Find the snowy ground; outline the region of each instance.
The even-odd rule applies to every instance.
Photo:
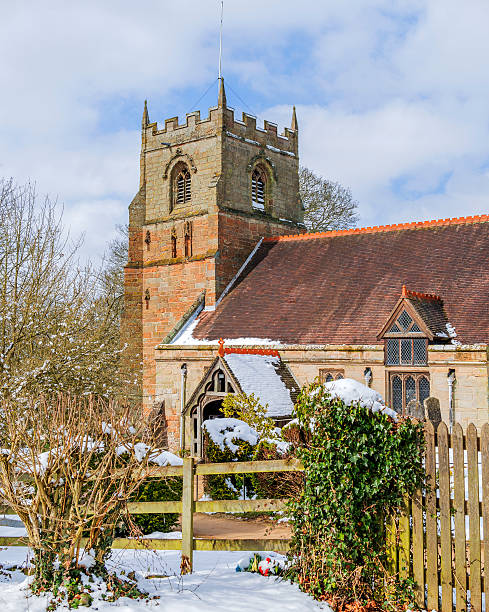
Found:
[[[91,608],[103,611],[116,609],[120,612],[133,612],[145,609],[163,612],[236,612],[273,610],[277,612],[305,612],[322,610],[330,612],[329,606],[315,602],[290,583],[256,574],[235,571],[238,560],[247,554],[242,552],[194,552],[194,574],[186,576],[179,576],[180,555],[178,551],[126,551],[115,551],[110,563],[111,569],[120,572],[135,571],[139,581],[140,588],[160,598],[145,603],[123,598],[112,604],[98,600]],[[0,612],[45,612],[47,599],[29,597],[26,588],[29,579],[20,571],[14,571],[10,577],[0,575]],[[29,552],[27,548],[17,547],[0,548],[0,565],[4,567],[15,565],[26,566]],[[146,578],[150,575],[166,577]]]

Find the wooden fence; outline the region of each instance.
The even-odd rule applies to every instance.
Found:
[[[458,423],[449,434],[446,423],[440,423],[437,432],[430,422],[425,425],[426,445],[425,469],[429,488],[416,492],[412,499],[407,499],[403,513],[387,527],[388,548],[391,571],[403,577],[412,577],[417,583],[416,602],[420,607],[443,612],[463,611],[482,612],[483,593],[489,605],[489,577],[484,575],[483,561],[489,558],[489,424],[484,425],[479,435],[475,425],[469,425],[465,434]],[[183,466],[158,468],[152,472],[152,477],[183,476],[183,490],[182,501],[153,502],[137,502],[129,504],[130,513],[182,513],[182,539],[115,539],[113,548],[144,548],[166,550],[182,550],[182,566],[192,571],[193,550],[263,550],[288,551],[288,541],[284,539],[198,539],[193,537],[193,516],[195,512],[244,512],[281,510],[286,506],[283,499],[247,500],[194,501],[194,476],[266,472],[302,471],[303,467],[298,460],[283,460],[210,464],[197,463],[191,458],[185,458]],[[2,537],[0,546],[26,546],[26,539]]]
[[[390,545],[390,562],[392,571],[398,571],[402,577],[413,577],[417,585],[416,602],[420,607],[444,612],[461,611],[481,612],[484,593],[487,611],[489,603],[489,578],[484,571],[484,560],[489,559],[489,424],[484,425],[479,435],[475,425],[469,425],[465,433],[460,425],[456,423],[450,435],[446,424],[441,422],[436,432],[433,424],[428,422],[425,426],[426,446],[425,466],[428,488],[424,491],[417,491],[411,500],[406,500],[404,514],[388,527],[387,534]]]
[[[258,551],[288,551],[288,543],[287,539],[194,539],[193,528],[193,517],[195,512],[237,512],[276,511],[285,509],[285,500],[273,499],[195,501],[194,476],[237,474],[267,472],[280,472],[303,471],[300,461],[294,459],[244,462],[216,463],[198,463],[192,458],[185,458],[182,466],[171,466],[151,469],[151,478],[172,477],[183,477],[183,492],[181,501],[146,502],[133,502],[128,504],[130,514],[158,514],[179,513],[182,517],[182,539],[139,539],[118,538],[114,540],[112,547],[116,549],[137,549],[182,550],[182,568],[191,572],[193,564],[193,551],[231,550]],[[0,546],[27,546],[27,538],[9,537],[0,537]]]

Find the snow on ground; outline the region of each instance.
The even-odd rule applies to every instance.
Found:
[[[136,612],[153,609],[158,612],[245,612],[271,610],[278,612],[309,612],[321,610],[331,612],[331,608],[325,604],[320,604],[300,591],[297,586],[276,578],[243,572],[236,572],[236,566],[246,553],[240,552],[194,552],[194,573],[186,576],[179,576],[180,555],[179,551],[145,551],[125,550],[115,551],[109,565],[113,571],[135,571],[140,588],[159,598],[146,602],[123,598],[112,604],[97,599],[92,608],[102,612],[116,609],[120,612]],[[28,597],[25,590],[29,579],[19,571],[14,571],[11,578],[0,575],[0,604],[3,612],[45,612],[47,599]],[[0,548],[0,565],[25,565],[29,549],[21,547]]]

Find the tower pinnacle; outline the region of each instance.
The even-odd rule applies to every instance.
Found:
[[[293,107],[292,121],[291,124],[291,129],[297,131],[298,129],[298,124],[295,104]]]
[[[224,78],[220,76],[220,83],[218,101],[218,108],[226,108],[227,104],[226,101],[226,97],[224,83]]]
[[[142,119],[142,126],[143,128],[148,126],[149,124],[149,116],[147,106],[147,100],[145,100],[144,103],[144,107]]]

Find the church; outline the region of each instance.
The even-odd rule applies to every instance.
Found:
[[[202,119],[198,111],[187,114],[184,124],[175,117],[165,120],[164,127],[150,121],[146,103],[143,111],[139,190],[129,207],[129,254],[125,272],[125,303],[122,330],[133,368],[141,368],[141,401],[146,411],[159,415],[170,450],[186,449],[197,457],[202,451],[202,422],[220,415],[220,405],[227,392],[254,393],[279,425],[287,422],[301,387],[316,380],[329,381],[345,377],[357,380],[380,392],[389,406],[406,415],[429,398],[437,398],[445,422],[481,425],[489,420],[488,365],[489,323],[489,215],[306,234],[299,191],[299,126],[294,108],[290,126],[280,133],[273,122],[257,127],[256,118],[245,113],[239,121],[227,105],[224,82],[221,78],[217,105]]]

